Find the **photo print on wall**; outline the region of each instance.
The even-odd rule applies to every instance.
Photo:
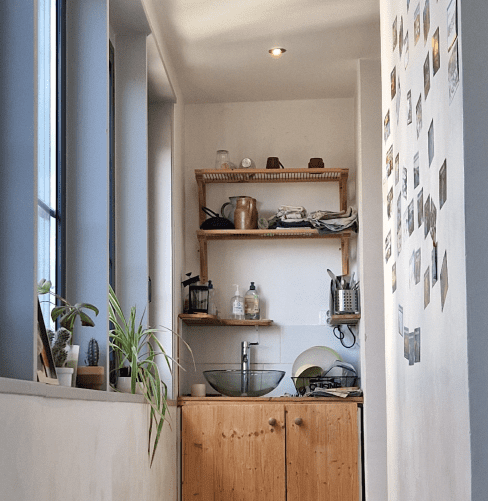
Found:
[[[393,145],[388,149],[386,157],[386,172],[387,178],[390,176],[393,169]]]
[[[386,264],[391,256],[391,229],[388,233],[386,238],[385,239],[385,258]]]
[[[396,261],[392,266],[392,292],[393,294],[396,290],[397,286],[396,265]]]
[[[399,53],[400,58],[401,60],[403,49],[403,42],[404,38],[403,27],[403,17],[402,15],[400,22],[399,35],[398,39]]]
[[[418,194],[417,197],[417,214],[418,228],[420,228],[423,222],[423,217],[424,219],[423,212],[424,207],[423,200],[423,187]]]
[[[407,93],[407,103],[406,101],[407,107],[407,125],[411,124],[412,122],[412,104],[411,95],[411,91],[410,89]]]
[[[430,269],[428,266],[424,274],[424,309],[429,305],[430,301]]]
[[[458,52],[458,42],[456,41],[453,46],[449,61],[448,68],[449,95],[449,99],[450,103],[451,103],[455,95],[459,82]]]
[[[409,359],[409,332],[408,327],[404,326],[403,336],[404,340],[404,359],[405,357],[408,361]]]
[[[411,288],[414,286],[415,282],[415,251],[412,251],[411,258],[410,256],[409,263],[409,287]]]
[[[414,157],[414,172],[413,176],[414,178],[414,188],[418,188],[420,181],[420,171],[419,156],[419,152],[417,152]]]
[[[415,284],[416,286],[419,282],[420,284],[421,268],[421,248],[420,248],[415,251]]]
[[[419,138],[422,127],[422,94],[420,94],[417,102],[416,109],[416,123],[417,139]]]
[[[428,149],[429,167],[429,169],[431,165],[434,157],[434,126],[433,121],[432,119],[428,132]]]
[[[398,313],[397,317],[398,327],[398,333],[401,335],[399,336],[403,336],[403,328],[404,330],[403,321],[403,307],[400,305],[398,305]]]
[[[407,199],[407,170],[404,166],[402,169],[402,194],[403,198]]]
[[[430,215],[429,213],[430,221],[430,227],[429,231],[432,238],[433,242],[436,242],[436,227],[437,211],[436,206],[433,200],[434,199],[431,199],[430,210]]]
[[[407,30],[404,40],[404,68],[406,69],[408,65],[409,59],[409,34]]]
[[[416,8],[414,14],[414,46],[416,46],[419,40],[420,36],[420,3],[419,3]]]
[[[425,60],[423,68],[424,78],[424,98],[426,101],[430,90],[430,53],[428,52]]]
[[[438,27],[435,32],[432,38],[432,61],[433,71],[433,75],[434,77],[440,68],[440,63],[439,40],[439,27]]]
[[[399,154],[398,152],[395,158],[394,170],[395,172],[395,186],[398,184],[399,180]]]
[[[427,42],[430,28],[430,5],[429,0],[425,0],[424,8],[423,13],[423,17],[424,39],[424,46],[426,42]]]
[[[386,142],[390,136],[391,131],[390,124],[390,111],[389,109],[385,116],[384,123],[384,140],[386,144]]]
[[[430,205],[431,207],[430,195],[429,195],[424,205],[424,239],[426,238],[430,231]]]
[[[431,254],[431,258],[432,264],[431,262],[432,270],[432,288],[437,283],[438,275],[438,269],[437,248],[437,243],[434,242],[434,245]]]
[[[388,221],[391,217],[392,212],[393,194],[393,187],[391,187],[387,195],[387,213]]]
[[[453,45],[457,38],[457,0],[451,0],[447,8],[447,39],[448,51],[450,51]]]
[[[447,164],[445,159],[439,171],[439,207],[441,210],[443,206],[447,199]]]
[[[416,363],[420,362],[420,339],[421,331],[420,327],[414,329],[414,362]]]
[[[392,41],[393,39],[392,47],[392,51],[395,51],[397,44],[398,40],[397,23],[397,17],[395,17],[392,27]]]
[[[408,239],[410,234],[409,233],[409,227],[408,214],[409,216],[408,210],[408,206],[404,211],[402,220],[403,228],[404,241],[406,242]]]
[[[408,206],[408,228],[409,234],[410,236],[413,232],[415,228],[414,219],[414,200],[412,199]]]
[[[448,275],[447,254],[446,250],[444,255],[440,274],[441,294],[441,307],[443,311],[445,305],[448,289]]]
[[[394,67],[391,73],[391,100],[392,98],[392,101],[396,94],[396,67]]]

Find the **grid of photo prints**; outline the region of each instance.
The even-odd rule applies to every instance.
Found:
[[[446,212],[447,196],[448,159],[440,157],[435,145],[437,129],[430,102],[445,100],[448,107],[454,101],[459,84],[458,28],[458,0],[397,0],[398,8],[391,21],[392,52],[390,74],[390,92],[391,102],[385,114],[383,135],[384,143],[384,219],[386,226],[384,247],[386,268],[391,271],[391,292],[397,312],[398,334],[403,337],[404,357],[410,366],[420,362],[421,325],[408,325],[405,319],[409,318],[408,312],[397,298],[400,287],[408,293],[404,296],[419,302],[416,308],[423,308],[425,314],[442,314],[448,294],[448,254],[445,241],[438,241],[437,218],[443,218]],[[439,19],[446,23],[441,27]]]

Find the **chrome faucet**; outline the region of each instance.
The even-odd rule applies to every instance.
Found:
[[[249,390],[249,383],[250,379],[249,375],[250,367],[250,346],[256,345],[260,344],[257,342],[253,343],[245,341],[241,342],[241,395],[246,396]]]
[[[241,342],[241,367],[242,371],[249,371],[250,369],[250,346],[257,345],[260,343],[256,342],[252,343],[250,342],[245,341]]]

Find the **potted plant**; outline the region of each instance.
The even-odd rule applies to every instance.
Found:
[[[67,359],[68,353],[67,347],[71,337],[71,333],[66,328],[62,327],[55,332],[51,330],[48,331],[48,338],[51,346],[51,350],[59,383],[63,386],[71,386],[73,373],[74,371],[72,367],[64,367]]]
[[[92,310],[96,317],[99,312],[98,308],[89,303],[78,303],[71,305],[67,300],[51,291],[51,282],[42,278],[37,285],[37,291],[38,295],[49,294],[59,300],[63,304],[54,306],[51,312],[51,317],[54,322],[59,321],[60,327],[68,330],[70,334],[69,343],[67,346],[67,362],[68,367],[72,367],[74,371],[72,385],[76,386],[76,378],[79,350],[79,345],[73,345],[73,330],[77,316],[79,316],[82,326],[88,326],[92,327],[96,325],[92,319],[84,310]]]
[[[109,343],[118,356],[119,362],[117,370],[127,367],[130,375],[130,392],[133,394],[141,392],[150,407],[149,445],[148,450],[150,457],[150,465],[152,465],[166,415],[167,409],[167,386],[161,378],[160,372],[156,360],[156,356],[162,356],[171,373],[171,362],[173,358],[167,353],[155,334],[164,330],[174,332],[169,329],[156,329],[143,326],[144,313],[140,320],[136,323],[136,306],[131,307],[129,318],[125,317],[120,304],[111,286],[109,286],[109,320],[113,326],[109,334]],[[154,442],[151,449],[151,442],[153,427],[155,427]],[[190,347],[185,343],[190,351]]]

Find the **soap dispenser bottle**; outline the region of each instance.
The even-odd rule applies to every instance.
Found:
[[[244,300],[245,306],[245,320],[259,320],[260,318],[259,296],[257,293],[256,288],[254,282],[251,282],[250,289],[246,292]]]
[[[231,300],[231,319],[241,320],[245,320],[244,305],[244,298],[240,294],[238,285],[234,284],[236,288],[235,293]]]
[[[217,309],[215,301],[215,290],[213,284],[211,280],[209,280],[208,283],[208,314],[213,315],[217,315]]]

